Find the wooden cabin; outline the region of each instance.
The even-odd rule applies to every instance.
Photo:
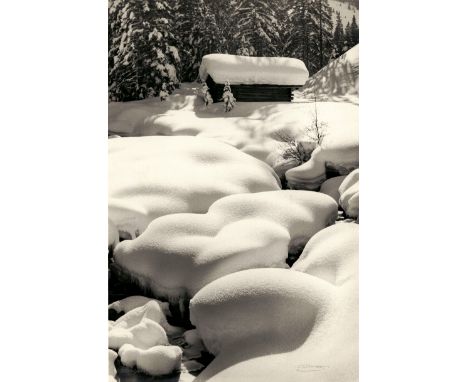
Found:
[[[221,102],[225,83],[229,82],[233,94],[238,102],[289,102],[293,100],[293,91],[303,86],[309,77],[309,73],[302,61],[294,58],[278,57],[253,57],[222,54],[211,54],[203,57],[199,72],[200,77],[207,85],[214,102]]]

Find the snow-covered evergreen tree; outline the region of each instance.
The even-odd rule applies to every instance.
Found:
[[[233,36],[239,43],[235,53],[243,55],[270,56],[276,56],[278,53],[278,49],[280,38],[280,29],[278,24],[277,15],[279,5],[278,0],[273,0],[269,1],[263,0],[239,0],[236,4],[236,6],[232,15],[232,19],[236,26],[236,31]]]
[[[207,54],[211,53],[220,52],[219,47],[220,33],[217,27],[214,15],[210,9],[206,6],[204,0],[177,0],[176,8],[175,12],[176,16],[176,29],[178,37],[178,45],[181,58],[181,77],[182,81],[194,81],[198,75],[198,70],[202,57]]]
[[[331,9],[326,0],[292,0],[290,4],[290,23],[289,28],[293,30],[288,44],[288,48],[287,52],[289,56],[298,58],[303,60],[310,72],[314,73],[321,69],[330,60],[332,49],[332,32]]]
[[[171,8],[165,0],[128,0],[124,1],[118,0],[110,0],[109,5],[110,38],[109,53],[109,61],[113,64],[109,66],[109,98],[118,101],[126,101],[140,99],[158,95],[163,83],[178,83],[176,65],[179,60],[177,49],[174,45],[174,37],[171,31]]]
[[[205,0],[205,3],[212,14],[214,15],[217,28],[219,35],[219,40],[216,42],[219,53],[223,53],[236,54],[237,44],[233,37],[237,26],[232,17],[235,8],[238,0]]]
[[[315,66],[312,68],[313,72],[320,70],[323,67],[330,61],[333,48],[333,28],[331,8],[327,0],[314,0],[312,9],[312,13],[315,21],[316,30],[315,34],[316,38],[312,40],[313,46],[312,55]]]
[[[234,108],[236,101],[236,100],[231,90],[229,81],[226,81],[223,89],[223,93],[222,98],[225,105],[225,112],[229,112],[230,111]]]
[[[213,103],[213,100],[206,82],[203,82],[202,85],[201,92],[204,100],[205,106],[207,106]]]
[[[359,42],[359,28],[356,21],[355,15],[353,15],[352,20],[350,27],[350,41],[351,45],[350,47],[357,45]]]
[[[334,48],[336,56],[337,57],[341,55],[345,52],[345,34],[343,28],[343,26],[340,13],[338,11],[337,16],[337,18],[335,30],[333,36],[333,40]]]

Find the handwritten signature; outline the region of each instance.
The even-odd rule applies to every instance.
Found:
[[[303,364],[301,364],[296,367],[296,371],[305,373],[310,372],[322,371],[323,370],[328,368],[328,366],[322,365]]]

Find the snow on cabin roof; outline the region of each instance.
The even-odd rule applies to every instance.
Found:
[[[223,54],[210,54],[204,56],[199,71],[200,78],[204,81],[210,76],[217,83],[223,84],[228,81],[232,84],[251,84],[303,86],[310,75],[304,63],[299,59],[283,57],[254,57]]]

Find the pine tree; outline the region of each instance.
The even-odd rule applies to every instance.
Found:
[[[111,0],[109,4],[109,20],[110,24],[109,49],[109,98],[118,101],[126,101],[140,99],[158,95],[162,88],[162,84],[171,82],[178,83],[176,65],[179,59],[177,50],[174,46],[174,37],[171,32],[170,13],[171,9],[166,1],[130,0],[123,2],[116,0]]]
[[[232,17],[237,1],[238,0],[204,0],[210,12],[214,15],[217,28],[219,35],[219,39],[216,43],[219,52],[224,53],[235,54],[237,46],[236,42],[234,39],[234,35],[237,26],[234,22]]]
[[[351,45],[350,47],[357,45],[359,42],[359,28],[356,21],[355,15],[353,13],[352,23],[351,21],[350,30],[350,39]]]
[[[334,48],[336,56],[337,57],[343,54],[344,52],[345,41],[345,37],[342,22],[340,13],[337,13],[337,18],[335,30],[333,36],[333,40]]]
[[[331,58],[331,55],[333,47],[333,36],[332,32],[333,28],[331,9],[327,0],[315,0],[314,5],[312,9],[316,27],[315,39],[312,41],[315,42],[315,49],[313,49],[313,56],[314,60],[317,64],[313,69],[314,72],[319,70],[327,64]]]
[[[280,36],[277,18],[278,2],[277,0],[268,1],[264,0],[239,0],[233,13],[232,18],[236,26],[236,31],[233,36],[235,40],[239,42],[236,52],[237,54],[263,56],[276,56]]]
[[[348,22],[344,30],[345,42],[345,50],[347,50],[353,46],[352,42],[351,31],[351,26],[349,22]]]
[[[303,60],[310,73],[315,73],[328,63],[332,53],[332,32],[331,9],[326,0],[294,0],[290,5],[291,9],[290,14],[290,23],[289,28],[292,29],[291,37],[287,45],[287,51],[288,55]]]
[[[178,44],[181,57],[181,77],[182,81],[194,81],[198,76],[198,70],[203,56],[210,53],[219,52],[218,44],[220,39],[220,34],[217,27],[214,15],[206,5],[204,0],[178,0],[176,8],[176,17],[177,21],[176,28],[178,36]]]

